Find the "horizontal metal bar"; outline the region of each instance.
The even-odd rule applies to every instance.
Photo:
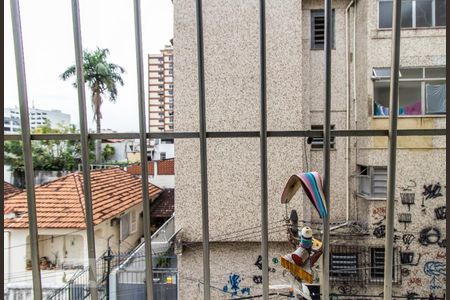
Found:
[[[331,130],[331,137],[345,137],[350,136],[357,137],[388,136],[388,130],[379,129],[373,130]],[[299,131],[267,131],[267,137],[323,137],[323,131],[319,130],[301,130]],[[442,129],[398,129],[398,136],[442,136],[446,135],[446,128]],[[234,138],[259,137],[259,131],[238,131],[234,132],[206,132],[207,138]],[[101,133],[99,134],[93,133],[88,135],[90,140],[103,139],[139,139],[139,133]],[[80,140],[79,134],[31,134],[31,140]],[[195,138],[199,138],[199,132],[182,132],[162,133],[151,133],[151,138],[178,139]],[[4,140],[21,140],[21,134],[4,134]],[[146,138],[150,138],[149,133]]]

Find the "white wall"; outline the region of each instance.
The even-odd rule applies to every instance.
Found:
[[[164,189],[169,188],[175,188],[175,176],[173,175],[154,175],[156,176],[149,175],[148,178],[150,183],[155,185],[159,187]]]
[[[166,155],[165,159],[167,159],[174,158],[175,156],[174,144],[161,144],[161,141],[159,141],[159,144],[155,145],[154,150],[153,160],[161,160],[161,154],[162,152],[166,153]]]

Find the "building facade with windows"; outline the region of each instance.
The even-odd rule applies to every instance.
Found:
[[[149,107],[149,128],[150,132],[169,132],[173,131],[174,107],[174,97],[173,93],[174,89],[173,70],[173,45],[166,45],[160,54],[150,54],[148,57],[148,71],[149,87],[148,91]]]
[[[342,296],[351,294],[378,295],[383,292],[388,150],[388,137],[336,137],[332,140],[331,161],[331,219],[330,274],[331,292]],[[208,176],[211,294],[213,299],[230,298],[230,292],[240,296],[261,294],[260,243],[260,173],[259,139],[252,138],[208,139]],[[427,297],[431,294],[442,297],[445,292],[445,173],[446,149],[444,137],[430,136],[410,137],[400,136],[398,140],[396,183],[393,294],[401,296],[412,295]],[[336,130],[388,129],[391,34],[392,1],[344,1],[333,1],[332,100],[331,125]],[[324,118],[324,28],[323,1],[297,1],[291,0],[278,5],[269,1],[266,7],[267,91],[267,126],[269,131],[286,130],[321,130]],[[257,1],[212,1],[203,2],[206,111],[207,131],[259,131],[259,21]],[[445,10],[445,1],[437,0],[403,0],[400,62],[399,129],[445,128],[446,95]],[[314,171],[323,172],[322,138],[268,138],[269,218],[269,249],[270,285],[291,284],[279,263],[279,256],[293,251],[286,226],[297,214],[299,226],[309,225],[320,239],[321,220],[300,191],[287,206],[280,203],[281,193],[290,176],[299,172]],[[176,225],[179,232],[178,260],[180,299],[202,299],[202,236],[199,144],[194,140],[176,140],[177,161],[176,174],[177,194],[175,199]],[[184,0],[174,1],[176,73],[177,114],[176,127],[179,132],[199,131],[198,100],[197,59],[195,3]],[[319,284],[320,267],[314,270],[315,285]]]
[[[70,115],[64,113],[59,110],[45,110],[33,108],[29,108],[29,116],[30,126],[32,130],[40,126],[44,125],[46,121],[49,121],[52,126],[55,127],[59,124],[66,125],[70,125]],[[20,116],[19,107],[13,108],[5,108],[4,113],[4,133],[16,133],[20,131]]]

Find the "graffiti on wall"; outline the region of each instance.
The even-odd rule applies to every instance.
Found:
[[[445,277],[446,275],[446,267],[445,263],[440,262],[436,261],[430,261],[426,263],[425,263],[423,271],[427,276],[431,277],[430,284],[430,289],[434,294],[437,289],[441,289],[443,287],[442,283],[439,278],[442,277],[440,276]]]
[[[383,218],[383,220],[386,216],[386,207],[377,207],[379,208],[374,208],[372,212],[373,216],[379,218]]]
[[[411,277],[409,280],[409,285],[412,286],[422,286],[422,279],[419,277]]]
[[[410,211],[410,206],[414,204],[415,202],[415,193],[407,192],[402,192],[404,193],[400,193],[401,203],[408,206],[408,211]]]
[[[434,212],[435,212],[436,219],[439,220],[445,220],[446,218],[446,206],[443,206],[435,208]]]
[[[406,249],[408,250],[410,245],[411,245],[411,243],[415,240],[415,236],[412,234],[403,234],[402,239],[403,243],[406,245]]]
[[[427,227],[423,229],[422,229],[420,233],[419,242],[421,245],[426,246],[436,244],[440,241],[441,237],[441,233],[440,233],[439,229],[438,229],[434,227]]]
[[[223,286],[223,292],[228,293],[229,293],[233,296],[237,296],[239,292],[243,295],[248,294],[246,295],[250,295],[250,288],[240,288],[240,284],[242,280],[241,276],[239,274],[235,273],[231,273],[228,278],[227,284]]]
[[[439,243],[438,241],[438,245],[442,248],[446,248],[446,238],[443,238]]]
[[[417,183],[413,180],[409,180],[409,183],[405,186],[400,186],[399,188],[403,190],[404,191],[411,191],[412,189],[413,188],[417,186]]]
[[[259,270],[262,270],[262,257],[263,256],[259,255],[255,263],[253,264],[258,267]],[[276,270],[273,268],[269,267],[268,270],[269,268],[269,272],[273,272],[273,274]]]
[[[446,256],[445,252],[441,251],[438,251],[436,254],[435,259],[445,259],[446,257]]]
[[[432,199],[443,196],[443,195],[441,192],[442,187],[441,186],[439,182],[435,184],[423,185],[423,188],[424,190],[422,194],[425,198],[426,200],[431,199]]]

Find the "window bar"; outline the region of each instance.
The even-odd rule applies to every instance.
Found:
[[[260,58],[260,119],[261,123],[260,132],[260,150],[261,182],[261,245],[262,267],[263,299],[267,300],[269,296],[268,243],[268,191],[267,158],[267,126],[266,83],[266,31],[265,8],[265,0],[259,0],[259,14],[260,22],[259,26]]]
[[[209,224],[208,201],[208,190],[207,167],[207,148],[206,125],[205,85],[204,70],[204,55],[203,32],[202,9],[202,0],[196,0],[196,23],[197,37],[198,73],[199,95],[199,120],[200,156],[201,178],[201,196],[202,218],[202,229],[203,251],[203,267],[204,295],[203,300],[210,300],[210,261],[209,238]]]
[[[42,292],[38,245],[38,234],[34,184],[32,153],[32,149],[30,132],[27,91],[22,34],[19,5],[18,0],[10,0],[15,53],[18,89],[21,121],[23,150],[25,173],[28,212],[29,218],[29,225],[30,243],[32,266],[33,288],[33,295],[34,299],[42,299]]]
[[[390,300],[392,297],[392,275],[393,253],[394,211],[395,189],[397,134],[398,102],[399,88],[399,72],[400,50],[400,32],[401,10],[401,0],[393,0],[392,39],[391,53],[392,61],[390,91],[389,133],[388,137],[389,141],[388,150],[388,179],[387,200],[386,223],[385,248],[384,275],[384,300]]]
[[[91,185],[89,161],[88,142],[87,113],[86,112],[86,99],[84,87],[83,58],[79,5],[78,0],[72,0],[72,15],[74,39],[76,66],[77,84],[78,100],[80,124],[80,135],[82,155],[82,166],[85,204],[86,215],[85,217],[87,233],[87,243],[89,263],[89,285],[90,298],[94,300],[98,300],[97,281],[97,277],[95,245],[93,215]]]
[[[324,147],[323,158],[324,156],[324,189],[325,203],[328,213],[324,218],[323,223],[323,246],[321,284],[323,299],[329,299],[329,265],[330,261],[329,244],[330,226],[329,222],[330,218],[330,182],[330,135],[331,127],[330,123],[331,115],[331,50],[332,46],[331,42],[332,22],[332,13],[331,0],[324,0],[325,18],[325,43],[324,47],[325,71],[325,98],[324,121],[323,135]]]
[[[144,216],[143,219],[145,247],[145,257],[146,299],[153,299],[153,280],[152,261],[151,238],[151,234],[150,230],[151,224],[150,214],[151,210],[150,204],[148,183],[148,174],[147,139],[145,113],[145,106],[144,75],[142,53],[142,34],[141,25],[140,0],[134,0],[134,7],[135,35],[138,89],[139,121],[140,156],[141,160],[141,179],[142,185],[143,207]]]

